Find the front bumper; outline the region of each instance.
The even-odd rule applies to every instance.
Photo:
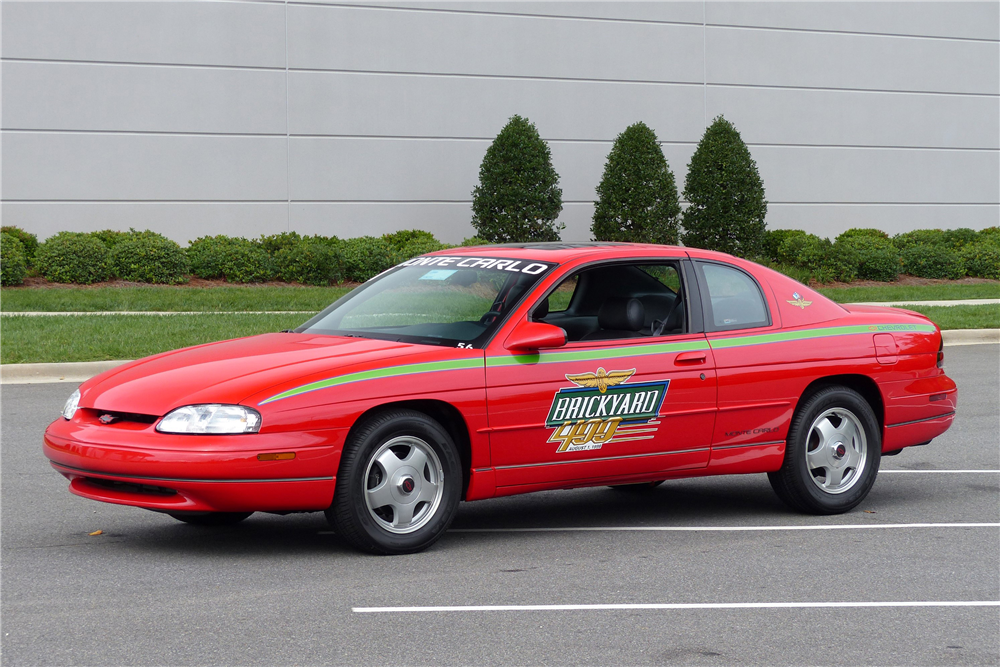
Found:
[[[70,491],[76,495],[100,501],[166,511],[276,511],[323,510],[332,503],[339,460],[346,430],[307,431],[231,436],[199,436],[156,433],[151,426],[123,425],[102,426],[59,419],[48,427],[44,437],[43,452],[54,468],[70,480]],[[259,461],[258,453],[295,452],[293,460]]]

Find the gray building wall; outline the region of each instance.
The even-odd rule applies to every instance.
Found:
[[[639,119],[654,128],[680,185],[696,143],[713,117],[722,113],[738,127],[758,164],[769,199],[768,225],[834,235],[852,226],[877,227],[892,233],[918,228],[1000,225],[1000,2],[349,2],[4,2],[0,9],[2,66],[2,223],[22,226],[43,238],[63,229],[151,228],[183,243],[205,234],[255,235],[290,230],[347,237],[417,227],[452,242],[471,235],[471,195],[484,151],[511,114],[527,115],[550,145],[564,195],[564,240],[588,240],[596,186],[615,135]]]

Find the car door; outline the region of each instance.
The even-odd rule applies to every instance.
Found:
[[[697,287],[679,261],[640,260],[589,265],[570,272],[555,287],[536,298],[527,318],[563,327],[569,335],[566,346],[529,355],[512,353],[495,340],[488,353],[486,378],[492,460],[498,486],[561,486],[579,480],[642,478],[660,472],[707,466],[716,405],[716,380],[712,355],[702,328]],[[632,309],[630,321],[615,320],[615,312],[600,314],[609,302],[617,308],[622,298]],[[642,303],[642,325],[636,330],[637,316],[634,301]],[[622,330],[602,325],[624,325]]]
[[[736,266],[716,261],[694,261],[693,265],[703,299],[705,326],[718,371],[718,413],[713,440],[713,465],[767,446],[782,452],[796,396],[788,391],[787,373],[781,370],[783,355],[787,355],[787,347],[780,343],[771,343],[769,336],[780,330],[773,293],[764,289],[750,273]]]

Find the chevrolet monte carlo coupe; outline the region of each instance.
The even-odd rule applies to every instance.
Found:
[[[665,480],[706,475],[766,473],[777,495],[794,510],[825,515],[849,511],[862,501],[875,483],[881,459],[945,433],[954,419],[958,391],[943,369],[942,335],[936,325],[917,313],[881,307],[843,307],[784,275],[729,255],[694,249],[653,245],[553,243],[457,248],[414,258],[368,281],[296,329],[166,352],[117,367],[82,384],[44,435],[44,452],[79,497],[155,510],[192,524],[219,525],[239,522],[254,512],[322,511],[346,542],[373,553],[408,553],[427,548],[447,530],[460,502],[549,489],[606,485],[627,490],[647,489]]]

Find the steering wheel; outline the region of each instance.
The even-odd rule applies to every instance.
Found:
[[[479,321],[482,324],[489,324],[494,320],[501,315],[500,311],[491,310],[482,316]]]

